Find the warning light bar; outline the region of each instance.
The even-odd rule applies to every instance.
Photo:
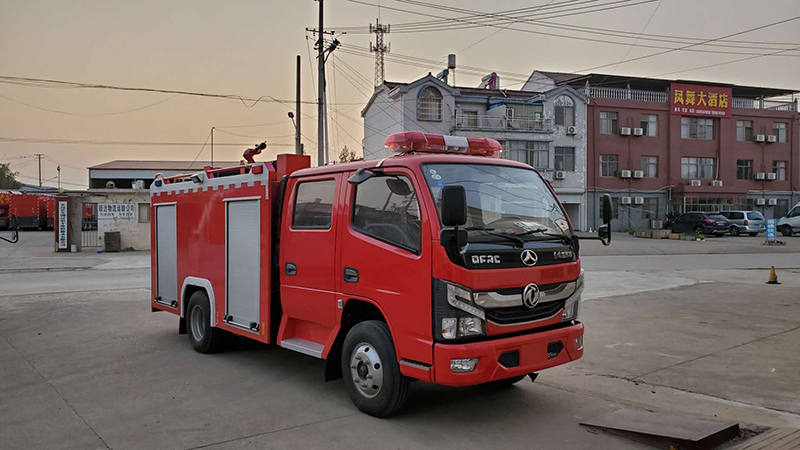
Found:
[[[490,138],[472,138],[425,133],[418,131],[410,131],[389,135],[385,142],[385,146],[398,153],[422,152],[439,153],[458,153],[485,156],[498,156],[503,149],[498,141]]]

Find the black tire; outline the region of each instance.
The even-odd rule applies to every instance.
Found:
[[[756,232],[752,232],[748,233],[750,235],[748,236],[754,237],[758,235],[758,233]]]
[[[410,380],[401,373],[393,341],[387,325],[383,322],[371,320],[359,323],[350,330],[345,338],[342,348],[342,372],[347,392],[356,407],[361,411],[369,415],[381,418],[391,416],[401,409],[408,397]],[[367,385],[377,382],[380,373],[380,384]],[[354,379],[354,374],[358,379],[358,387]]]
[[[781,228],[782,235],[788,237],[789,237],[793,235],[793,231],[791,226],[787,225]]]
[[[694,229],[695,234],[703,234],[704,230],[704,228],[703,227],[698,225]]]
[[[217,352],[221,350],[223,346],[226,332],[210,325],[210,306],[208,297],[204,291],[197,291],[191,295],[185,314],[186,318],[187,335],[192,346],[198,353],[208,354]]]
[[[730,235],[733,236],[738,236],[740,235],[740,231],[738,227],[734,226],[731,226],[730,229]]]

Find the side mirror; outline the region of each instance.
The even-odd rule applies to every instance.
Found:
[[[362,168],[358,170],[355,174],[348,179],[348,182],[353,185],[358,185],[366,181],[371,178],[375,175],[373,171]]]
[[[442,203],[441,207],[442,217],[442,222],[445,227],[457,227],[466,224],[467,220],[466,201],[466,195],[465,188],[460,185],[452,185],[443,187],[442,192]]]
[[[602,219],[604,224],[606,225],[610,224],[613,218],[613,212],[611,196],[608,194],[603,195],[602,214]]]

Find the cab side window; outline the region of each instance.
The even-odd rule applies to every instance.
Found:
[[[331,225],[332,210],[335,187],[335,180],[323,180],[321,181],[312,181],[299,183],[296,188],[295,202],[293,210],[292,225],[292,229],[330,229]]]
[[[358,232],[415,253],[419,253],[421,249],[421,223],[419,205],[413,185],[407,177],[403,176],[372,177],[356,187],[354,209],[352,219],[352,228]]]

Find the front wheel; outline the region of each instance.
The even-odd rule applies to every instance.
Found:
[[[395,349],[388,326],[384,322],[376,321],[365,321],[354,326],[345,337],[342,350],[342,371],[347,391],[355,406],[364,413],[376,417],[388,417],[398,412],[407,399],[410,381],[400,371]]]
[[[705,229],[701,226],[696,226],[694,229],[695,234],[702,234],[704,230]]]
[[[211,326],[210,302],[204,291],[197,291],[191,295],[186,311],[187,325],[187,334],[192,346],[197,352],[206,354],[217,352],[222,349],[225,331]]]
[[[792,236],[793,232],[792,227],[788,225],[782,227],[781,230],[783,236],[787,236],[788,237]]]
[[[738,227],[734,226],[731,226],[730,229],[730,235],[733,236],[738,236],[740,235],[740,231]]]

